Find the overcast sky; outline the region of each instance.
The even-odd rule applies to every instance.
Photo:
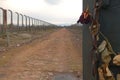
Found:
[[[29,16],[43,20],[51,23],[60,25],[61,24],[72,24],[76,23],[76,22],[78,19],[82,11],[82,0],[0,0],[0,7],[2,7],[6,9],[10,9],[15,12],[17,11],[18,12]]]

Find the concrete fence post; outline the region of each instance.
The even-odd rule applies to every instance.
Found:
[[[4,33],[5,32],[4,27],[2,24],[1,28],[1,32]],[[4,10],[1,6],[0,9],[2,10],[2,14],[4,14]],[[4,21],[4,16],[2,16],[3,21],[2,19],[3,23]]]
[[[31,30],[31,26],[30,25],[31,21],[29,16],[28,15],[29,23],[29,32]]]
[[[32,18],[31,17],[32,21],[32,28],[34,24],[33,21],[35,19]]]
[[[31,28],[32,26],[31,30],[34,29],[33,18],[31,17],[32,24]]]
[[[11,18],[10,29],[13,27],[13,12],[11,10],[7,10],[10,12],[11,16]]]
[[[7,24],[7,10],[4,9],[3,12],[3,18],[4,16],[3,21],[4,28],[6,32],[7,42],[7,46],[11,45],[10,44],[10,41],[8,29]]]
[[[24,15],[20,14],[22,18],[22,27],[24,27],[23,20],[23,16]]]
[[[27,32],[27,16],[25,15],[24,14],[25,18],[26,30]]]
[[[14,12],[17,14],[17,22],[18,32],[20,28],[19,25],[19,13],[18,12]]]

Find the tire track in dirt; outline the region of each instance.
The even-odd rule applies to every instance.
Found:
[[[31,43],[32,44],[28,44],[29,46],[24,47],[24,46],[16,50],[12,50],[9,52],[7,53],[16,53],[13,57],[9,62],[9,64],[7,68],[1,68],[0,76],[0,80],[52,80],[52,78],[54,75],[54,74],[63,72],[66,73],[66,72],[69,73],[75,72],[78,73],[82,73],[82,67],[81,50],[81,46],[77,47],[76,45],[78,41],[80,45],[81,43],[79,39],[76,43],[75,41],[77,40],[73,37],[76,35],[72,33],[68,30],[64,28],[59,30],[58,31],[53,33],[48,36],[41,42],[41,40],[37,40]]]

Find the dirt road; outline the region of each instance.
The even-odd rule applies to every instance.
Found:
[[[59,74],[66,74],[64,75],[70,74],[72,77],[73,75],[81,78],[82,74],[82,66],[81,43],[81,34],[77,34],[73,33],[67,29],[63,28],[41,39],[36,40],[27,45],[22,46],[14,49],[9,50],[9,51],[2,54],[1,56],[2,56],[0,60],[0,80],[65,80],[63,79],[57,79],[56,75],[57,76],[60,77]],[[78,80],[78,78],[73,78],[76,80]],[[80,35],[79,37],[75,35]],[[71,80],[73,80],[72,78]],[[79,80],[81,80],[80,78]]]

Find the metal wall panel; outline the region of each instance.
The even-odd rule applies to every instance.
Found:
[[[83,25],[83,80],[93,80],[92,71],[92,65],[90,64],[92,64],[90,52],[92,48],[92,44],[91,37],[89,30],[89,28],[90,24],[86,25]],[[94,0],[83,0],[83,11],[85,9],[88,4],[90,9],[91,14],[93,12]]]
[[[100,19],[99,20],[101,27],[100,29],[103,34],[107,37],[111,44],[115,52],[120,52],[120,0],[103,0],[103,4],[101,9],[100,12],[100,16],[99,14]],[[90,50],[91,52],[92,47],[91,34],[90,36],[89,28],[88,28],[90,24],[86,25],[83,25],[83,80],[96,80],[98,79],[93,79],[92,72],[92,65]],[[87,5],[88,4],[89,4],[90,12],[93,13],[94,1],[96,0],[83,0],[83,9],[85,9]]]
[[[120,52],[120,0],[108,0],[109,2],[108,6],[106,8],[102,8],[100,12],[100,18],[101,30],[108,39],[110,42],[115,52]]]

